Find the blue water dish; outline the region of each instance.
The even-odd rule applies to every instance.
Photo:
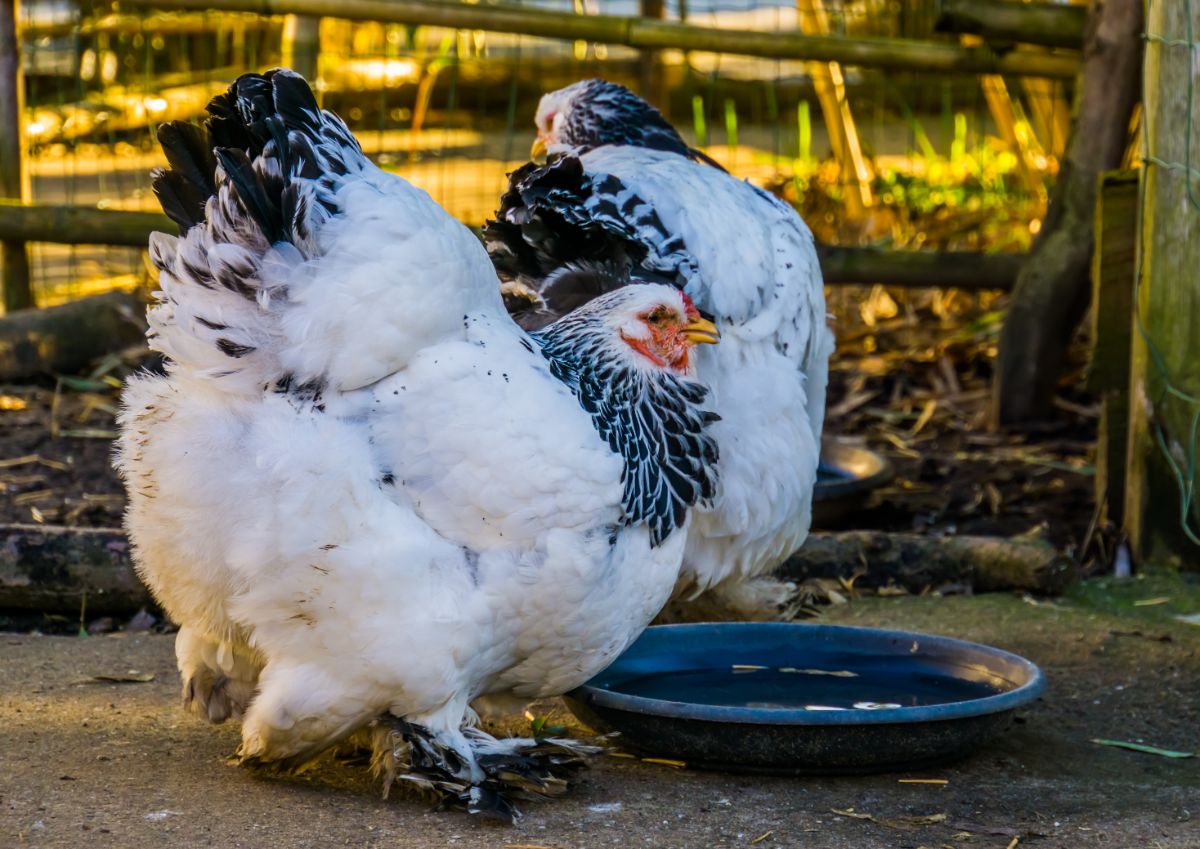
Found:
[[[1035,664],[1011,653],[966,641],[918,633],[843,626],[784,623],[716,623],[650,627],[612,666],[566,697],[569,708],[598,731],[618,732],[617,745],[636,753],[679,760],[695,767],[794,774],[855,773],[916,769],[966,756],[1009,727],[1015,710],[1032,702],[1044,691],[1044,676]]]

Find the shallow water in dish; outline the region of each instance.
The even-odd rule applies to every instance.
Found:
[[[845,669],[762,668],[750,665],[711,669],[672,671],[610,680],[603,683],[604,689],[652,699],[715,706],[791,710],[799,709],[820,710],[880,709],[923,706],[969,701],[995,695],[1004,691],[988,682],[971,681],[955,675],[953,670],[931,665],[913,666],[905,663],[897,672],[895,660]]]

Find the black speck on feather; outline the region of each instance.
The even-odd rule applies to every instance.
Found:
[[[255,351],[256,347],[237,343],[225,338],[219,338],[216,342],[217,347],[226,355],[233,358],[241,358]]]

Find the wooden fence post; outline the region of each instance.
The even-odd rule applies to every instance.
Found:
[[[1200,28],[1200,2],[1160,2],[1150,3],[1146,30],[1144,122],[1146,160],[1141,217],[1140,266],[1130,394],[1131,430],[1127,472],[1126,529],[1137,561],[1179,565],[1195,570],[1200,562],[1200,547],[1184,530],[1200,528],[1200,512],[1194,499],[1188,510],[1187,500],[1200,475],[1188,462],[1200,451],[1192,419],[1200,410],[1200,362],[1196,355],[1200,326],[1200,300],[1196,295],[1196,276],[1200,261],[1200,183],[1195,174],[1197,162],[1187,163],[1200,129],[1200,112],[1193,101],[1200,79],[1188,38]],[[1192,21],[1187,20],[1187,5],[1191,7]]]
[[[247,12],[259,15],[301,15],[383,23],[397,23],[520,34],[530,36],[623,45],[640,49],[673,49],[770,58],[835,62],[855,66],[966,74],[987,73],[1074,79],[1079,67],[1078,56],[1014,50],[1000,55],[991,49],[916,40],[803,35],[788,31],[776,32],[710,27],[616,15],[577,15],[573,12],[532,8],[505,3],[491,4],[453,0],[226,0],[123,0],[123,6],[178,10],[195,9],[211,12]]]
[[[1095,495],[1108,521],[1120,527],[1124,520],[1129,424],[1129,387],[1131,367],[1138,214],[1139,173],[1135,170],[1116,170],[1101,174],[1096,207],[1096,240],[1092,265],[1092,358],[1087,381],[1088,389],[1099,396],[1101,406],[1096,452]]]
[[[642,95],[666,114],[669,113],[662,55],[662,51],[655,49],[641,50],[640,78],[639,82]],[[665,0],[640,0],[640,13],[643,18],[661,20],[665,18]]]
[[[315,88],[319,70],[320,35],[320,18],[295,15],[289,15],[285,17],[282,38],[281,60],[284,67],[288,67],[300,74],[313,83]]]
[[[0,197],[24,202],[29,200],[28,186],[23,166],[23,92],[24,84],[17,31],[18,0],[0,0]],[[20,241],[0,241],[0,279],[2,283],[4,311],[9,312],[33,306],[29,262],[25,243]]]

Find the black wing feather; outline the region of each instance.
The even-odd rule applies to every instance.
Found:
[[[562,155],[542,166],[531,162],[511,174],[496,218],[484,225],[483,238],[501,280],[515,282],[541,300],[536,313],[559,318],[607,289],[595,289],[588,299],[581,285],[595,282],[559,273],[566,266],[603,266],[610,274],[630,282],[657,282],[684,288],[696,273],[695,263],[681,239],[668,231],[653,208],[614,175],[588,175],[578,156]],[[513,315],[519,321],[528,310]]]
[[[652,546],[657,546],[685,522],[689,506],[708,503],[716,496],[718,449],[715,440],[705,431],[719,416],[700,407],[709,393],[706,386],[665,373],[650,375],[613,364],[604,350],[587,346],[600,336],[582,326],[588,321],[586,310],[574,312],[534,335],[554,374],[570,388],[603,440],[622,458],[623,516],[625,524],[647,523]]]

